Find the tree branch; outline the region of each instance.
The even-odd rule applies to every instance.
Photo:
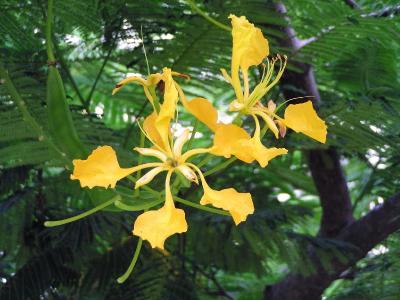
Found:
[[[344,173],[340,164],[340,157],[335,149],[330,149],[326,150],[314,150],[308,152],[308,161],[312,176],[320,196],[320,200],[323,211],[321,222],[320,233],[321,236],[330,237],[334,236],[345,226],[353,222],[351,202]],[[285,98],[289,99],[298,96],[300,91],[305,96],[313,96],[312,101],[317,108],[321,101],[313,70],[311,66],[304,63],[294,62],[297,68],[303,70],[302,74],[287,70],[281,80]],[[296,32],[289,26],[280,29],[286,34],[286,39],[281,41],[282,46],[286,47],[295,51],[300,47],[299,41],[296,37]],[[286,9],[282,3],[277,3],[275,8],[286,20],[289,24],[286,14]],[[297,101],[304,101],[304,98]]]
[[[319,235],[327,237],[333,237],[337,235],[340,230],[349,224],[354,221],[352,214],[352,205],[344,174],[340,163],[340,159],[336,150],[332,148],[325,150],[311,150],[308,154],[308,164],[319,195],[322,208],[322,215]]]
[[[328,271],[314,249],[310,249],[309,256],[316,268],[316,272],[308,276],[303,276],[299,274],[290,274],[280,282],[274,285],[265,287],[264,300],[318,300],[325,289],[346,270],[363,257],[376,245],[381,242],[389,235],[400,228],[400,193],[393,196],[380,206],[357,221],[353,220],[350,198],[344,174],[340,164],[339,155],[335,149],[331,148],[327,150],[313,150],[308,153],[308,161],[312,176],[320,196],[320,200],[323,211],[319,235],[332,238],[339,242],[343,242],[349,245],[347,262],[332,258],[331,267]],[[304,71],[300,73],[288,71],[282,80],[285,97],[290,98],[302,91],[304,95],[314,96],[313,100],[315,107],[321,102],[312,67],[307,64],[295,62],[296,67]],[[281,29],[286,35],[286,39],[281,41],[281,45],[290,48],[294,52],[298,50],[301,45],[293,29],[288,26]],[[277,3],[275,8],[289,22],[286,15],[286,9],[282,3]]]
[[[352,0],[344,0],[344,2],[352,8],[355,9],[360,9],[360,7],[356,1]]]
[[[386,7],[378,11],[369,13],[367,14],[363,14],[360,16],[365,17],[388,17],[400,14],[400,4],[398,4],[398,5]]]
[[[279,283],[265,289],[264,300],[319,300],[322,293],[331,283],[334,280],[340,277],[342,273],[356,262],[362,258],[376,245],[383,241],[392,233],[400,229],[400,192],[387,200],[381,206],[377,207],[362,218],[347,226],[337,235],[336,240],[347,243],[354,246],[349,249],[349,260],[345,262],[337,260],[332,260],[332,268],[329,270],[323,268],[321,262],[315,253],[310,252],[310,256],[312,260],[317,267],[317,272],[309,276],[304,277],[299,274],[291,274]]]

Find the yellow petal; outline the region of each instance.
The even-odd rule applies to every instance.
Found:
[[[186,109],[200,121],[203,123],[213,131],[217,130],[218,124],[218,111],[215,109],[210,101],[204,98],[195,98],[190,101],[182,101],[182,102]]]
[[[137,189],[142,186],[147,184],[153,180],[155,176],[156,176],[160,173],[166,170],[165,167],[161,166],[158,166],[149,171],[143,176],[137,180],[135,185],[135,189]]]
[[[261,112],[262,113],[257,113],[257,115],[261,116],[264,121],[267,125],[270,130],[272,131],[275,136],[276,139],[280,138],[279,137],[279,131],[275,123],[272,119],[271,117],[266,114]]]
[[[231,20],[232,25],[233,47],[233,54],[240,64],[241,68],[246,69],[251,66],[258,65],[262,62],[265,57],[269,55],[269,48],[267,39],[263,37],[262,31],[247,20],[245,16],[238,17],[234,15],[230,15],[229,17]]]
[[[223,156],[227,158],[231,157],[231,154],[235,156],[239,159],[250,164],[254,159],[252,155],[249,155],[247,151],[245,152],[237,148],[237,144],[239,140],[248,140],[251,138],[246,131],[236,125],[232,124],[221,124],[215,133],[213,141],[213,145],[212,149],[210,153],[219,156]]]
[[[266,167],[269,161],[276,157],[280,155],[287,154],[287,149],[283,148],[266,148],[261,142],[258,138],[253,138],[245,140],[246,139],[239,140],[236,145],[235,152],[238,153],[243,153],[243,155],[247,155],[251,156],[258,161],[261,167]]]
[[[152,114],[151,114],[144,120],[143,127],[144,130],[153,143],[157,145],[159,148],[164,149],[163,143],[160,135],[155,125],[155,123],[157,119],[157,114],[154,110]]]
[[[79,159],[73,160],[74,170],[71,179],[75,180],[75,179],[79,180],[82,187],[87,187],[92,188],[96,186],[108,188],[110,186],[114,188],[117,181],[136,171],[138,167],[128,168],[120,168],[115,151],[109,146],[101,146],[93,151],[86,160],[81,160]]]
[[[155,157],[164,162],[167,160],[167,155],[163,152],[159,150],[151,148],[142,148],[136,147],[133,149],[141,154],[141,155],[146,156],[151,156]]]
[[[245,95],[248,95],[248,78],[247,80],[248,69],[250,66],[259,65],[269,53],[269,48],[267,39],[265,39],[260,29],[256,27],[251,23],[244,16],[238,17],[234,15],[230,15],[232,26],[232,35],[233,39],[231,72],[232,80],[232,84],[235,90],[236,96],[240,103],[242,102],[243,96],[240,83],[239,72],[239,66],[242,70],[245,88]]]
[[[218,190],[214,190],[207,186],[203,184],[204,190],[204,194],[201,199],[200,204],[204,205],[208,204],[212,204],[214,207],[221,208],[230,212],[235,223],[237,225],[242,222],[245,221],[248,215],[254,213],[254,207],[251,195],[250,193],[239,193],[233,188],[224,189],[219,191]]]
[[[167,68],[163,68],[163,80],[165,85],[164,88],[164,100],[161,106],[160,111],[158,115],[156,120],[155,125],[165,148],[169,148],[170,124],[171,119],[174,118],[178,96],[178,92],[175,86],[175,83],[173,79],[171,74],[171,70]]]
[[[186,232],[188,227],[185,217],[185,212],[181,209],[176,209],[173,200],[170,188],[170,180],[172,171],[168,171],[165,184],[165,190],[166,198],[164,206],[157,210],[149,211],[142,214],[137,218],[134,225],[133,234],[138,236],[145,240],[148,240],[153,248],[157,247],[164,250],[164,243],[167,238],[173,234]]]
[[[173,153],[175,157],[180,157],[182,153],[182,149],[185,143],[189,140],[190,136],[190,130],[186,128],[177,138],[174,143],[173,148]]]
[[[299,104],[291,104],[286,108],[283,121],[286,126],[292,129],[296,132],[300,132],[322,143],[326,143],[327,127],[324,121],[319,117],[314,109],[311,101],[307,101],[307,102]]]
[[[130,76],[132,77],[128,77],[117,83],[115,87],[112,92],[112,95],[114,95],[125,85],[130,82],[136,82],[142,85],[142,86],[146,86],[147,84],[146,80],[140,77],[134,76]]]
[[[148,240],[153,248],[157,247],[158,248],[164,249],[164,243],[167,238],[173,234],[186,232],[188,227],[185,217],[185,213],[182,209],[178,209],[166,203],[161,209],[144,212],[137,218],[134,224],[133,234],[140,237],[145,240]]]

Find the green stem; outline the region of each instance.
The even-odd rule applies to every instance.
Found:
[[[227,160],[219,164],[210,170],[209,170],[203,174],[205,175],[203,176],[207,176],[212,174],[220,170],[225,168],[231,164],[238,159],[236,157],[232,157]]]
[[[125,282],[132,272],[137,261],[141,250],[143,240],[140,238],[139,238],[134,255],[130,264],[126,272],[116,280],[120,284],[122,284],[124,282]]]
[[[196,134],[199,122],[199,121],[196,117],[195,122],[193,126],[193,130],[189,139],[186,147],[186,151],[185,152],[190,149],[192,143],[195,135]]]
[[[122,198],[118,195],[109,200],[85,212],[76,216],[61,220],[53,221],[47,221],[43,224],[47,227],[53,227],[62,225],[76,221],[92,214],[112,204],[118,200]]]
[[[53,21],[53,0],[48,0],[47,20],[46,23],[46,47],[48,59],[49,61],[54,62],[55,60],[54,54],[52,48],[52,40],[51,36]]]
[[[15,87],[6,69],[5,70],[1,64],[0,66],[0,76],[4,81],[5,86],[21,113],[24,121],[25,121],[37,136],[39,140],[45,142],[52,150],[58,154],[63,161],[67,163],[68,167],[71,163],[65,156],[62,152],[53,142],[46,134],[42,128],[33,117],[28,110],[25,101],[21,97]]]
[[[203,166],[210,160],[214,157],[213,156],[212,154],[207,154],[205,158],[198,163],[197,165],[199,168]]]
[[[128,205],[120,201],[119,200],[114,203],[115,206],[123,210],[128,211],[136,211],[145,210],[153,207],[165,201],[164,200],[164,199],[157,199],[144,205],[136,206]]]
[[[191,0],[186,0],[187,4],[192,8],[192,10],[196,12],[205,19],[217,27],[224,30],[231,32],[231,28],[221,23],[208,15],[203,11]]]
[[[222,210],[212,208],[188,201],[176,196],[173,196],[174,200],[183,204],[202,210],[221,215],[230,216],[229,212],[226,212]],[[159,192],[156,191],[145,185],[140,188],[142,188],[152,194],[159,197],[161,196]],[[135,182],[135,179],[130,175],[129,175],[125,178],[127,178],[133,182]]]
[[[188,201],[176,196],[173,196],[174,200],[183,204],[193,207],[197,209],[202,210],[213,213],[226,216],[231,216],[230,213],[225,211],[213,208],[199,204]]]

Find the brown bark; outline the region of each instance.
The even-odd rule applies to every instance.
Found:
[[[342,262],[333,259],[330,271],[323,267],[319,258],[313,250],[308,251],[310,258],[316,267],[316,273],[305,277],[300,274],[290,274],[280,282],[274,285],[265,287],[264,300],[319,300],[324,290],[347,269],[364,256],[377,244],[382,241],[390,234],[400,228],[400,194],[395,195],[379,207],[357,221],[353,220],[351,202],[344,173],[340,164],[340,157],[335,149],[330,148],[326,150],[312,150],[308,152],[308,161],[312,176],[318,191],[323,212],[319,235],[347,243],[353,247],[348,249],[348,261]],[[286,99],[298,96],[301,90],[304,96],[311,96],[315,106],[319,105],[321,101],[312,67],[303,63],[296,63],[297,67],[301,68],[302,73],[286,72],[281,82]],[[281,30],[286,33],[286,39],[281,42],[282,46],[288,47],[295,53],[301,46],[301,42],[296,39],[296,35],[292,27],[288,26]],[[276,10],[285,16],[286,10],[281,2],[276,5]]]
[[[356,9],[360,9],[360,6],[353,0],[344,0],[346,4],[350,6],[351,8]]]
[[[264,300],[319,300],[321,295],[325,289],[347,269],[367,254],[374,246],[383,241],[386,237],[400,228],[400,192],[387,200],[384,204],[376,208],[365,216],[342,229],[335,239],[339,241],[347,243],[355,247],[349,249],[348,254],[349,260],[345,263],[335,260],[332,263],[332,267],[329,271],[322,267],[317,255],[310,251],[310,256],[317,267],[317,272],[309,276],[304,276],[297,274],[291,274],[278,283],[265,289]]]
[[[319,235],[327,237],[333,237],[345,226],[353,222],[351,202],[344,173],[340,164],[340,157],[336,150],[332,148],[327,150],[312,150],[307,153],[311,173],[320,197],[320,201],[323,211]],[[313,70],[310,65],[296,62],[296,67],[304,71],[300,73],[287,70],[286,71],[281,81],[285,98],[289,99],[299,96],[311,96],[314,106],[318,107],[321,101]],[[286,39],[282,40],[281,44],[295,52],[301,46],[292,27],[288,26],[281,29],[286,35]],[[286,16],[286,10],[282,2],[275,5],[277,10],[289,22]],[[299,101],[305,101],[310,99],[304,98]],[[304,95],[298,95],[301,91]]]

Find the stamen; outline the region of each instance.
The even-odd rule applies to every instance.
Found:
[[[207,153],[211,151],[213,148],[211,147],[209,148],[203,148],[193,149],[188,151],[181,156],[179,160],[180,163],[184,163],[192,156],[199,154]]]
[[[164,152],[164,150],[159,146],[149,137],[140,124],[139,121],[136,121],[138,125],[138,126],[142,132],[150,142],[162,152]]]
[[[198,183],[198,179],[195,172],[188,166],[186,165],[179,165],[181,166],[177,167],[177,170],[183,174],[188,180],[196,183],[197,185]]]

